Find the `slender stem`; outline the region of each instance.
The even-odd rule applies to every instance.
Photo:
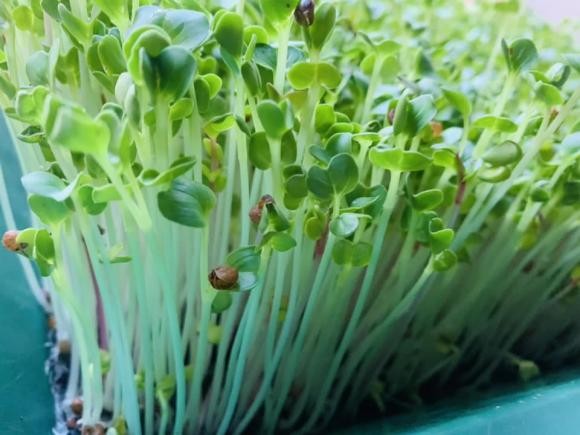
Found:
[[[154,361],[152,355],[152,340],[150,328],[149,315],[150,309],[146,293],[145,276],[142,267],[144,263],[141,254],[141,247],[138,239],[135,234],[129,234],[128,239],[130,252],[133,259],[132,263],[133,275],[135,282],[135,288],[138,301],[140,329],[141,349],[141,357],[144,367],[145,405],[145,435],[152,435],[154,431],[154,397],[155,393],[154,388]]]
[[[285,81],[287,66],[288,50],[288,46],[290,38],[290,34],[293,21],[289,20],[286,22],[281,24],[280,30],[279,28],[277,54],[277,59],[274,82],[274,87],[278,93],[282,95],[284,92]]]
[[[373,283],[379,262],[382,249],[382,243],[374,243],[372,253],[371,260],[367,269],[356,304],[341,342],[326,376],[326,381],[324,385],[314,409],[310,416],[306,425],[307,429],[316,423],[319,413],[322,409],[326,395],[330,389],[341,363],[350,343],[363,311],[368,295]],[[397,171],[391,171],[391,178],[384,207],[377,230],[377,240],[384,240],[392,214],[396,205],[398,198],[399,183],[401,178],[401,173]]]
[[[259,303],[263,289],[265,273],[267,269],[269,261],[270,253],[266,248],[262,254],[262,265],[259,274],[259,281],[256,287],[252,291],[246,312],[248,316],[248,321],[244,329],[243,337],[240,352],[235,369],[235,374],[233,387],[231,391],[225,413],[217,432],[218,435],[223,435],[227,432],[236,407],[244,378],[243,374],[246,366],[247,358],[252,338],[256,325],[256,316]]]
[[[385,60],[383,56],[377,54],[374,64],[366,96],[360,121],[364,123],[369,121],[370,115],[372,110],[373,104],[375,100],[378,87],[380,85],[382,77],[381,76],[381,71]]]
[[[505,82],[501,93],[497,100],[493,114],[495,116],[501,116],[510,97],[512,96],[518,76],[514,73],[510,73]],[[476,145],[473,154],[475,158],[479,158],[487,148],[494,134],[494,130],[488,129],[484,131]]]
[[[212,297],[209,288],[209,284],[207,279],[208,263],[209,239],[208,228],[202,230],[202,241],[201,254],[199,257],[199,290],[201,293],[201,306],[200,327],[197,350],[195,357],[193,375],[193,379],[190,390],[190,404],[188,409],[190,420],[189,426],[190,430],[197,431],[200,417],[200,406],[202,391],[202,384],[204,376],[203,370],[205,362],[208,345],[208,330],[210,321]]]
[[[237,425],[236,434],[242,433],[247,426],[252,420],[262,405],[271,386],[270,385],[278,367],[281,359],[290,339],[290,335],[292,330],[292,319],[294,318],[297,305],[297,297],[298,287],[300,283],[300,274],[307,272],[300,265],[300,258],[303,253],[303,239],[302,230],[305,210],[302,206],[297,213],[294,233],[297,243],[293,253],[292,272],[290,298],[286,316],[273,358],[269,360],[261,387],[241,422]],[[272,319],[277,321],[279,312],[273,309],[270,315]],[[278,287],[279,282],[276,286],[276,292],[281,291],[281,286]],[[279,264],[286,264],[281,259]],[[268,334],[272,334],[271,329]]]

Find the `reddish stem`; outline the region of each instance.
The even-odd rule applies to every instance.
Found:
[[[109,348],[108,337],[107,332],[106,323],[102,301],[99,288],[91,261],[90,262],[90,257],[86,243],[84,239],[82,239],[86,257],[90,272],[97,305],[96,307],[96,311],[98,334],[98,339],[99,347],[104,350],[108,350]]]

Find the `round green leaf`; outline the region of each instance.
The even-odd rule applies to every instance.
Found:
[[[433,98],[431,95],[422,95],[410,101],[410,104],[412,108],[414,133],[418,133],[433,120],[437,112]]]
[[[129,30],[128,35],[128,40],[132,39],[134,34],[140,32],[143,27],[147,27],[153,25],[163,30],[170,38],[173,45],[178,45],[191,52],[200,47],[208,38],[210,34],[209,23],[207,17],[204,13],[193,10],[183,9],[166,9],[155,6],[143,6],[137,10],[133,25]]]
[[[99,215],[105,210],[107,206],[107,202],[99,203],[93,200],[94,188],[89,185],[82,185],[78,190],[78,195],[81,205],[84,209],[89,215]]]
[[[438,272],[444,272],[450,269],[456,265],[457,261],[457,255],[452,251],[447,249],[442,252],[436,255],[433,260],[433,269]]]
[[[248,146],[249,156],[250,160],[258,169],[265,170],[269,169],[271,165],[271,157],[270,146],[266,136],[266,132],[258,132],[251,136]]]
[[[58,7],[59,15],[62,21],[62,25],[67,31],[77,45],[83,45],[90,41],[92,34],[92,30],[90,25],[72,13],[62,2]]]
[[[191,116],[193,112],[194,108],[194,101],[190,98],[182,98],[173,104],[170,109],[170,117],[173,121],[185,119]]]
[[[94,0],[94,2],[111,20],[114,23],[119,27],[124,28],[128,20],[127,2],[123,0]]]
[[[321,168],[317,166],[312,166],[309,171],[307,175],[307,184],[309,191],[313,193],[317,197],[324,200],[330,199],[333,193],[333,188],[328,172]]]
[[[160,186],[169,183],[188,172],[195,164],[195,159],[191,157],[182,157],[171,164],[170,168],[160,173],[155,170],[146,170],[141,173],[138,180],[145,186]]]
[[[211,137],[215,138],[224,132],[229,130],[234,127],[237,123],[236,118],[230,113],[226,113],[216,117],[209,120],[204,127],[204,131]]]
[[[202,184],[184,178],[173,181],[169,190],[158,193],[158,206],[161,213],[166,219],[181,225],[198,228],[202,228],[206,226],[210,214],[215,204],[216,200],[214,193],[207,187]]]
[[[69,216],[71,212],[66,205],[62,202],[57,201],[51,198],[38,195],[31,195],[28,199],[28,203],[33,213],[46,225],[56,225],[62,222]]]
[[[512,141],[506,141],[501,144],[492,147],[487,150],[482,157],[485,162],[494,167],[505,166],[518,162],[522,156],[522,151],[518,144]]]
[[[277,139],[281,139],[284,134],[288,129],[286,122],[286,118],[280,107],[273,101],[269,100],[264,100],[258,105],[257,109],[260,120],[268,136]]]
[[[494,167],[482,168],[478,173],[478,177],[482,180],[491,183],[498,183],[506,180],[510,177],[511,173],[510,169],[504,166],[499,167]]]
[[[373,248],[371,244],[363,242],[355,244],[352,254],[351,264],[355,267],[366,267],[370,262],[372,254]]]
[[[231,293],[222,291],[217,293],[212,303],[212,312],[216,314],[220,314],[226,311],[233,303],[233,299]]]
[[[241,68],[241,72],[245,83],[251,95],[256,96],[260,94],[262,88],[261,77],[258,69],[255,63],[251,62],[245,62]]]
[[[334,29],[337,17],[337,13],[335,7],[329,3],[324,3],[317,7],[313,24],[308,28],[309,36],[308,43],[310,48],[317,50],[321,50],[330,37]]]
[[[163,50],[155,60],[159,81],[159,93],[170,101],[175,101],[184,96],[193,83],[193,78],[196,71],[196,64],[195,60],[189,51],[183,47],[173,46]]]
[[[267,20],[275,24],[281,22],[288,20],[293,14],[295,9],[298,4],[299,0],[286,0],[282,1],[278,0],[260,0],[260,4]]]
[[[560,90],[568,80],[571,73],[571,69],[570,65],[565,64],[561,63],[555,63],[550,69],[547,73],[548,80],[544,82],[548,82],[555,86]]]
[[[430,239],[431,247],[432,251],[436,254],[440,253],[446,249],[450,247],[455,235],[453,230],[448,228],[444,229],[434,230],[434,223],[433,221],[437,221],[439,219],[435,219],[430,223]]]
[[[421,153],[414,151],[404,151],[397,149],[389,148],[391,149],[375,147],[370,151],[369,156],[370,160],[373,164],[386,170],[395,171],[407,171],[411,172],[425,170],[431,163],[431,158]]]
[[[307,236],[312,240],[317,240],[321,238],[324,233],[325,229],[326,222],[323,218],[316,216],[306,219],[305,226],[304,230]]]
[[[359,218],[364,215],[357,214],[353,213],[344,213],[339,216],[331,221],[330,226],[330,231],[338,237],[346,238],[352,235],[357,229],[359,225]]]
[[[336,115],[334,109],[331,105],[327,104],[319,104],[316,109],[315,116],[315,125],[316,131],[320,134],[325,133],[330,127],[336,123]]]
[[[223,50],[225,50],[232,56],[237,59],[241,57],[243,48],[244,38],[244,24],[241,16],[232,12],[225,12],[219,17],[214,30],[214,36],[217,41]]]
[[[353,135],[350,133],[336,133],[329,138],[326,145],[325,151],[332,156],[344,153],[349,154],[353,154],[353,140],[352,142]]]
[[[29,7],[24,5],[20,5],[12,10],[12,18],[17,28],[23,31],[32,31],[34,24],[34,15],[33,11]]]
[[[244,28],[244,42],[249,45],[253,37],[255,37],[255,42],[258,44],[267,44],[269,39],[267,31],[261,26],[255,25],[251,25]]]
[[[332,64],[323,62],[316,65],[317,73],[317,77],[320,83],[330,89],[336,89],[340,84],[342,79],[340,71]]]
[[[413,208],[420,211],[432,210],[438,207],[443,201],[444,197],[443,192],[439,189],[430,189],[417,194],[413,195]]]
[[[467,97],[459,91],[455,91],[449,88],[444,87],[442,90],[445,97],[463,116],[464,118],[468,118],[472,112],[472,107],[471,103]]]
[[[286,180],[285,185],[285,189],[287,193],[291,196],[295,198],[303,198],[307,196],[308,192],[307,182],[306,179],[306,175],[302,174],[296,174],[291,176]]]
[[[33,194],[52,199],[59,202],[62,202],[69,198],[76,186],[79,176],[73,182],[66,186],[63,180],[51,173],[45,172],[32,172],[22,177],[22,183],[25,189],[29,194]]]
[[[513,133],[517,131],[517,125],[510,119],[505,117],[501,117],[490,115],[486,115],[477,119],[473,124],[474,128],[488,129],[508,133]]]
[[[291,236],[286,233],[280,232],[270,232],[265,234],[261,244],[262,246],[269,245],[276,251],[281,252],[285,252],[290,250],[296,246],[296,242]]]
[[[452,151],[447,149],[439,149],[433,152],[433,163],[434,165],[450,169],[455,169],[457,166],[457,158],[456,154]]]
[[[99,59],[106,73],[110,75],[118,75],[126,71],[127,67],[120,41],[115,37],[111,35],[106,35],[99,43],[97,47]]]
[[[506,55],[510,69],[515,72],[522,72],[527,71],[532,68],[538,59],[538,53],[534,43],[528,39],[523,38],[514,41],[507,49],[504,48],[504,55]]]
[[[202,76],[203,80],[208,84],[209,88],[209,96],[211,100],[216,97],[221,89],[223,84],[222,80],[218,75],[211,73]]]
[[[393,121],[393,130],[396,135],[403,134],[413,134],[412,119],[412,111],[409,100],[406,96],[403,96],[398,100]]]
[[[335,193],[340,195],[351,192],[357,185],[359,178],[359,172],[358,167],[353,157],[348,154],[344,153],[337,155],[331,159],[328,168],[328,173],[329,179],[333,187]]]
[[[280,232],[285,231],[290,228],[290,223],[284,212],[279,208],[277,204],[273,202],[266,203],[266,209],[268,213],[268,223],[269,227],[274,229],[275,231]]]
[[[342,239],[336,242],[333,248],[332,257],[335,263],[339,265],[346,265],[350,264],[353,258],[354,251],[354,247],[352,242],[348,240]]]
[[[421,171],[425,169],[430,165],[432,160],[427,156],[419,152],[413,151],[404,151],[402,156],[401,165],[401,170],[410,172],[417,171]]]
[[[75,152],[88,154],[101,157],[106,155],[110,139],[110,133],[109,129],[105,123],[95,120],[88,115],[85,111],[79,108],[67,105],[63,105],[57,108],[53,123],[49,123],[46,127],[49,141],[58,146],[61,146]]]
[[[43,51],[39,51],[30,56],[26,63],[26,72],[32,86],[48,85],[49,81],[49,54]]]
[[[235,268],[240,272],[257,272],[260,267],[260,254],[258,249],[254,246],[247,246],[238,249],[230,253],[227,258],[226,261],[227,264]]]
[[[295,89],[300,90],[309,88],[316,79],[317,69],[317,65],[309,62],[299,62],[292,66],[288,72],[288,79],[290,83]]]
[[[540,82],[536,84],[535,89],[536,97],[545,104],[550,107],[559,105],[564,102],[564,98],[561,93],[559,89],[555,86],[547,83]]]

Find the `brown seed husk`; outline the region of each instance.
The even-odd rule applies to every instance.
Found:
[[[234,268],[229,266],[219,266],[211,271],[208,278],[213,288],[217,290],[228,290],[233,288],[237,285],[239,277],[238,271]]]

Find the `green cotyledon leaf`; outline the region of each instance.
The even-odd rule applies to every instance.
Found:
[[[241,16],[232,12],[225,12],[218,17],[214,32],[214,36],[222,49],[226,51],[237,60],[242,55],[243,45],[243,32],[244,24]]]
[[[300,0],[260,0],[260,6],[261,6],[265,16],[265,18],[273,24],[282,22],[288,20],[293,14]]]
[[[158,207],[164,217],[173,222],[186,226],[197,228],[202,228],[206,226],[208,222],[209,215],[215,204],[216,198],[214,194],[209,188],[202,184],[184,178],[173,180],[169,190],[158,193]]]
[[[431,164],[432,160],[431,158],[419,152],[413,151],[404,151],[392,148],[380,148],[376,147],[370,150],[369,156],[370,160],[373,164],[386,170],[394,171],[411,172],[424,170]]]

